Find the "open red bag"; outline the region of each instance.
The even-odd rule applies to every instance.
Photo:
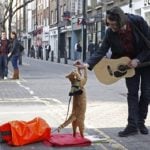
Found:
[[[32,143],[49,139],[51,135],[51,129],[47,123],[46,122],[46,121],[39,117],[37,117],[32,120],[27,122],[25,121],[17,121],[19,120],[11,121],[1,126],[0,127],[0,132],[2,136],[3,141],[5,141],[9,144],[16,146],[19,146],[27,144]]]
[[[11,140],[12,139],[11,134],[11,128],[9,123],[6,123],[0,126],[0,142],[7,142]]]

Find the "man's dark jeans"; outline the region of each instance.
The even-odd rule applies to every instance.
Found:
[[[0,78],[4,78],[5,75],[7,78],[8,72],[8,66],[7,55],[0,55]]]
[[[145,67],[136,69],[136,75],[130,78],[126,78],[126,85],[128,90],[128,94],[127,98],[128,102],[128,125],[133,127],[138,128],[139,123],[140,124],[144,124],[147,116],[148,110],[148,105],[150,101],[150,65],[149,67]]]

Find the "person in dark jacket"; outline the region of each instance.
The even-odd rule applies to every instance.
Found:
[[[49,55],[51,51],[51,45],[49,44],[48,43],[45,47],[46,56],[46,60],[50,59],[49,58]]]
[[[43,49],[42,45],[39,45],[37,48],[37,57],[39,60],[39,57],[42,61],[43,57]]]
[[[75,45],[75,60],[77,60],[81,59],[82,48],[80,44],[80,41],[78,41]]]
[[[8,65],[7,56],[9,52],[9,41],[6,36],[6,32],[4,31],[3,30],[1,34],[0,45],[0,78],[3,79],[7,79],[8,71]]]
[[[31,57],[35,58],[35,51],[36,47],[33,45],[31,46],[30,55]]]
[[[11,46],[10,51],[8,55],[9,58],[10,56],[12,64],[14,70],[12,79],[19,79],[19,72],[18,63],[20,52],[20,44],[17,38],[17,36],[16,32],[13,32],[12,30],[11,35]]]
[[[88,49],[88,51],[90,55],[90,56],[94,53],[95,49],[95,45],[92,41],[91,39],[89,42]]]
[[[150,31],[147,22],[140,16],[132,14],[125,14],[121,8],[117,7],[114,7],[106,12],[106,24],[108,27],[103,41],[99,49],[95,51],[95,52],[87,61],[87,63],[75,62],[75,65],[79,68],[88,67],[89,70],[92,70],[95,65],[106,55],[107,51],[111,48],[112,54],[111,58],[116,59],[125,56],[129,57],[131,60],[128,65],[130,67],[135,69],[135,75],[129,78],[125,78],[126,84],[128,91],[127,97],[128,109],[128,121],[127,125],[124,130],[119,132],[117,136],[124,137],[137,134],[139,130],[141,134],[148,134],[149,132],[145,124],[145,120],[147,116],[148,110],[148,105],[150,102],[150,66],[140,68],[136,67],[141,63],[148,61],[150,61],[150,48],[141,35],[137,30],[137,27],[147,40],[150,40]],[[138,94],[140,90],[140,95]]]

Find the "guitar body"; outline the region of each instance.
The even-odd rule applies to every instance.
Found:
[[[122,78],[131,77],[135,75],[135,70],[133,69],[123,69],[125,68],[118,70],[119,66],[128,66],[126,65],[130,62],[130,58],[126,57],[121,57],[123,58],[116,59],[112,59],[104,58],[99,62],[95,65],[94,70],[96,76],[98,80],[102,83],[107,85],[112,84],[116,82]]]

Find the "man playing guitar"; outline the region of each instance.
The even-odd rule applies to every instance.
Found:
[[[104,57],[109,49],[111,47],[112,54],[111,58],[116,59],[123,57],[128,57],[129,61],[127,62],[127,66],[131,68],[135,68],[135,73],[133,76],[125,78],[126,86],[128,90],[127,98],[128,108],[128,122],[126,128],[118,133],[118,136],[124,137],[137,134],[139,130],[141,134],[148,134],[148,130],[145,124],[145,120],[147,116],[148,110],[148,105],[150,101],[150,66],[143,67],[139,68],[137,66],[141,63],[145,62],[150,61],[150,47],[146,43],[144,38],[150,40],[150,30],[146,21],[140,16],[135,15],[131,14],[126,14],[118,7],[114,7],[106,12],[106,24],[108,27],[105,36],[101,45],[87,61],[87,63],[83,64],[76,61],[74,65],[80,68],[86,65],[89,70],[95,69],[94,68]],[[145,38],[139,34],[139,32],[143,34]],[[140,96],[139,95],[139,90],[141,91]],[[138,32],[136,28],[140,31]],[[108,70],[110,69],[108,66]]]

